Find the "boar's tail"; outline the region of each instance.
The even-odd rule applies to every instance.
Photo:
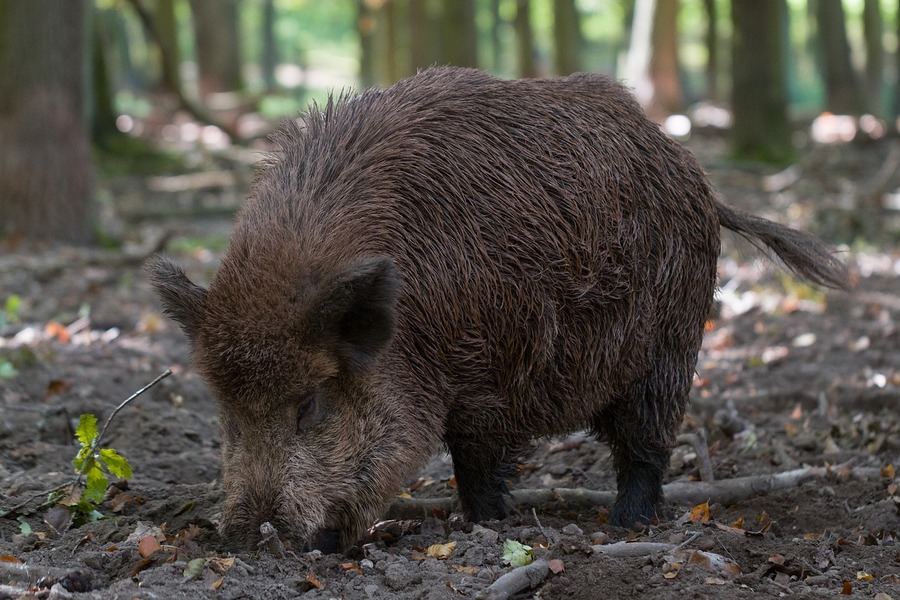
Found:
[[[813,283],[834,289],[847,289],[849,285],[849,276],[847,268],[835,255],[835,250],[811,235],[750,214],[734,210],[716,201],[717,212],[720,225],[739,234],[759,248],[761,248],[760,242],[774,252],[794,274]]]

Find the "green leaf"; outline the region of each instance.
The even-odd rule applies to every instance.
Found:
[[[82,499],[80,502],[69,507],[70,512],[72,515],[72,526],[76,528],[86,524],[95,522],[106,518],[103,514],[99,512],[93,504]]]
[[[91,451],[91,447],[86,445],[82,447],[73,459],[72,463],[78,473],[85,473],[94,467],[95,459]]]
[[[533,552],[530,546],[524,545],[517,541],[508,539],[504,542],[503,553],[503,559],[508,562],[511,566],[516,567],[530,565],[533,561]]]
[[[8,297],[6,301],[4,310],[5,316],[10,323],[14,323],[18,322],[18,315],[21,305],[21,297],[14,294]]]
[[[185,580],[190,580],[195,578],[201,574],[206,565],[206,558],[197,558],[189,561],[184,571],[184,576]]]
[[[88,469],[86,473],[86,482],[82,498],[85,500],[94,504],[99,504],[104,499],[108,485],[108,478],[97,463],[95,462],[92,468]]]
[[[116,450],[108,448],[100,449],[100,458],[106,466],[111,474],[117,477],[127,479],[132,477],[132,470],[126,458],[120,455]]]
[[[96,438],[98,433],[97,426],[97,419],[93,414],[88,413],[80,415],[79,423],[75,433],[76,437],[84,446],[88,446],[92,444]]]
[[[16,519],[19,523],[20,532],[24,535],[27,536],[32,533],[32,529],[29,523],[26,521],[24,516],[20,516]]]
[[[17,376],[18,372],[12,363],[6,360],[0,360],[0,379],[11,379]]]

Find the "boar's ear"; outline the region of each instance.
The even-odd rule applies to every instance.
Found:
[[[371,364],[393,335],[396,322],[396,303],[399,286],[399,281],[393,261],[385,257],[374,257],[354,264],[323,285],[314,314],[328,350],[334,353],[343,366],[352,372],[359,373]]]
[[[145,269],[151,282],[156,289],[161,299],[165,313],[181,325],[183,330],[191,342],[195,340],[200,321],[205,309],[207,291],[189,280],[182,269],[163,257],[157,256],[146,264]]]

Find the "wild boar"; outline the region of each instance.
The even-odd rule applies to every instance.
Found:
[[[231,543],[253,547],[266,520],[297,547],[333,550],[354,542],[441,444],[452,454],[461,508],[475,521],[507,516],[506,481],[534,438],[590,428],[611,446],[618,490],[610,522],[628,527],[656,518],[664,506],[661,484],[686,406],[706,318],[713,302],[721,226],[771,248],[795,273],[820,285],[843,287],[846,271],[828,248],[807,234],[731,209],[716,201],[707,177],[693,156],[648,120],[626,89],[606,76],[582,73],[564,78],[506,81],[470,69],[430,68],[387,89],[336,98],[285,125],[276,138],[281,150],[264,164],[235,223],[229,247],[207,290],[162,257],[147,266],[167,313],[181,325],[191,344],[194,364],[220,401],[225,502],[221,530]]]

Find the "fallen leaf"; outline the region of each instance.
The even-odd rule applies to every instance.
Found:
[[[746,531],[739,527],[733,526],[729,526],[716,522],[716,527],[722,531],[736,535],[742,536],[746,536]]]
[[[223,574],[233,566],[235,561],[234,557],[225,558],[223,557],[213,557],[208,559],[207,563],[211,570],[219,574]]]
[[[192,511],[195,507],[195,501],[192,500],[183,504],[179,508],[175,513],[174,516],[179,516],[185,513]]]
[[[143,570],[149,566],[153,564],[153,561],[147,558],[143,558],[133,569],[130,576],[134,577]]]
[[[845,580],[842,584],[841,593],[843,595],[851,595],[853,591],[853,587],[851,582],[849,580]]]
[[[802,404],[798,402],[791,413],[790,418],[795,421],[798,421],[803,418],[803,413]]]
[[[148,558],[158,550],[160,549],[161,545],[154,535],[145,535],[138,543],[138,548],[139,552],[143,558]]]
[[[45,400],[62,393],[66,391],[72,387],[73,383],[70,381],[56,379],[49,381],[45,395]]]
[[[741,516],[734,522],[730,525],[734,528],[740,529],[744,529],[744,518],[745,517]]]
[[[895,472],[895,468],[893,464],[889,464],[881,468],[880,473],[881,473],[881,477],[886,479],[893,480],[896,474]]]
[[[184,578],[186,580],[191,580],[199,576],[203,571],[206,565],[206,558],[197,558],[188,562],[183,572]]]
[[[64,343],[68,343],[70,340],[69,332],[65,326],[58,322],[48,322],[45,328],[45,334],[51,338],[55,338]]]
[[[457,487],[457,481],[455,476],[451,476],[448,480],[447,483],[447,487],[451,489],[456,489]]]
[[[310,570],[306,577],[307,581],[311,584],[317,589],[324,589],[324,584],[319,580],[315,576]]]
[[[725,585],[726,581],[724,579],[716,577],[707,577],[703,582],[709,585]]]
[[[689,520],[693,523],[707,523],[710,519],[709,508],[708,501],[693,507],[690,512]]]
[[[548,562],[549,570],[555,574],[559,574],[565,570],[564,562],[560,559],[553,559]]]
[[[458,572],[467,573],[465,574],[473,575],[477,574],[481,569],[481,567],[475,566],[450,565],[450,567]]]
[[[453,541],[445,544],[436,544],[429,546],[425,552],[425,555],[430,558],[435,558],[443,560],[450,556],[455,548],[457,543]]]
[[[780,565],[784,565],[785,561],[785,557],[781,554],[775,554],[768,557],[768,562],[773,564]]]
[[[856,576],[857,580],[860,581],[870,581],[875,578],[872,574],[862,571],[857,571]]]
[[[13,556],[9,555],[0,555],[0,562],[5,562],[10,563],[21,564],[23,561]]]
[[[360,574],[364,572],[356,562],[345,562],[340,564],[340,567],[345,571],[354,571]]]
[[[530,565],[533,561],[533,553],[531,547],[514,540],[507,539],[504,543],[503,552],[503,559],[512,566],[516,567]]]
[[[218,590],[224,583],[224,578],[220,578],[212,583],[209,588],[213,590]]]

